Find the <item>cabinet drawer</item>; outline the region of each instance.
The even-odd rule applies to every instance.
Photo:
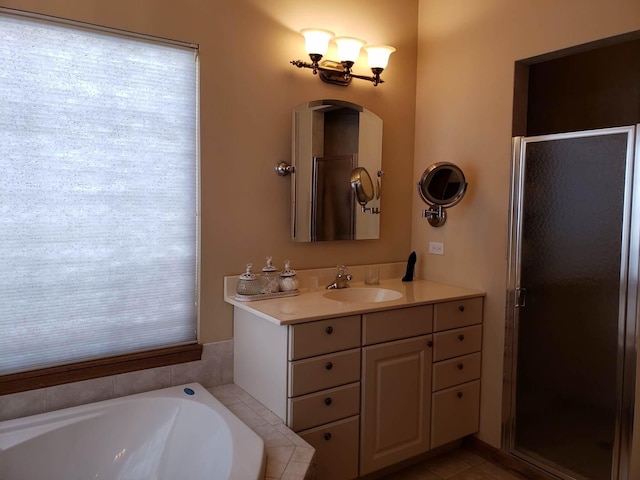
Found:
[[[360,394],[360,382],[334,388],[311,394],[289,399],[289,425],[295,432],[359,414]]]
[[[476,380],[465,384],[435,393],[432,398],[432,415],[431,448],[451,442],[478,431],[479,425],[479,407],[480,381]]]
[[[437,391],[474,380],[480,378],[481,370],[481,355],[479,352],[472,354],[458,357],[433,364],[433,391]]]
[[[471,325],[482,323],[483,297],[474,298],[440,303],[435,305],[434,310],[434,331],[441,331]]]
[[[481,349],[481,334],[482,325],[476,325],[474,326],[451,330],[434,334],[434,362],[458,356],[480,351]]]
[[[358,478],[358,472],[359,417],[355,416],[298,433],[297,434],[316,449],[315,459],[318,479],[330,479],[340,480]]]
[[[359,381],[360,377],[360,348],[295,361],[289,363],[289,391],[288,396],[292,397],[318,391],[328,388]]]
[[[398,309],[379,312],[369,313],[363,315],[363,345],[368,345],[405,338],[428,334],[432,332],[433,305],[423,305],[421,306]]]
[[[359,347],[360,343],[360,315],[342,317],[294,325],[289,327],[289,360],[293,360]]]

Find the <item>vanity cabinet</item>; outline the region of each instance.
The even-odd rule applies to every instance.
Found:
[[[251,313],[251,308],[234,308],[234,381],[286,422],[288,426],[315,448],[318,478],[335,480],[357,478],[478,431],[479,409],[483,297],[478,294],[451,301],[438,301],[377,311],[372,311],[282,325]]]

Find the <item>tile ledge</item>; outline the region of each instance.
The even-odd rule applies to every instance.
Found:
[[[274,423],[275,414],[240,387],[231,383],[208,388],[206,389],[226,406],[242,404],[248,408],[253,414],[262,418],[264,422],[256,426],[255,421],[250,422],[250,428],[263,438],[265,442],[265,450],[267,452],[266,479],[280,479],[286,472],[288,480],[303,480],[311,478],[315,456],[315,449],[290,429],[281,421]],[[277,447],[295,447],[291,453],[288,449],[280,449]],[[282,452],[287,458],[277,457],[277,452]],[[236,408],[234,412],[243,422],[242,414],[238,415],[235,411],[241,411]],[[281,465],[286,462],[283,469]]]

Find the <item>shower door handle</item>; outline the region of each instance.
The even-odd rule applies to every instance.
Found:
[[[526,289],[524,288],[516,288],[516,298],[515,307],[518,308],[525,307],[526,305]]]

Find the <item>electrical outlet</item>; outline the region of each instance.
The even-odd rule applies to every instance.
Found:
[[[444,244],[441,242],[429,242],[429,252],[430,254],[439,255],[444,255]]]

